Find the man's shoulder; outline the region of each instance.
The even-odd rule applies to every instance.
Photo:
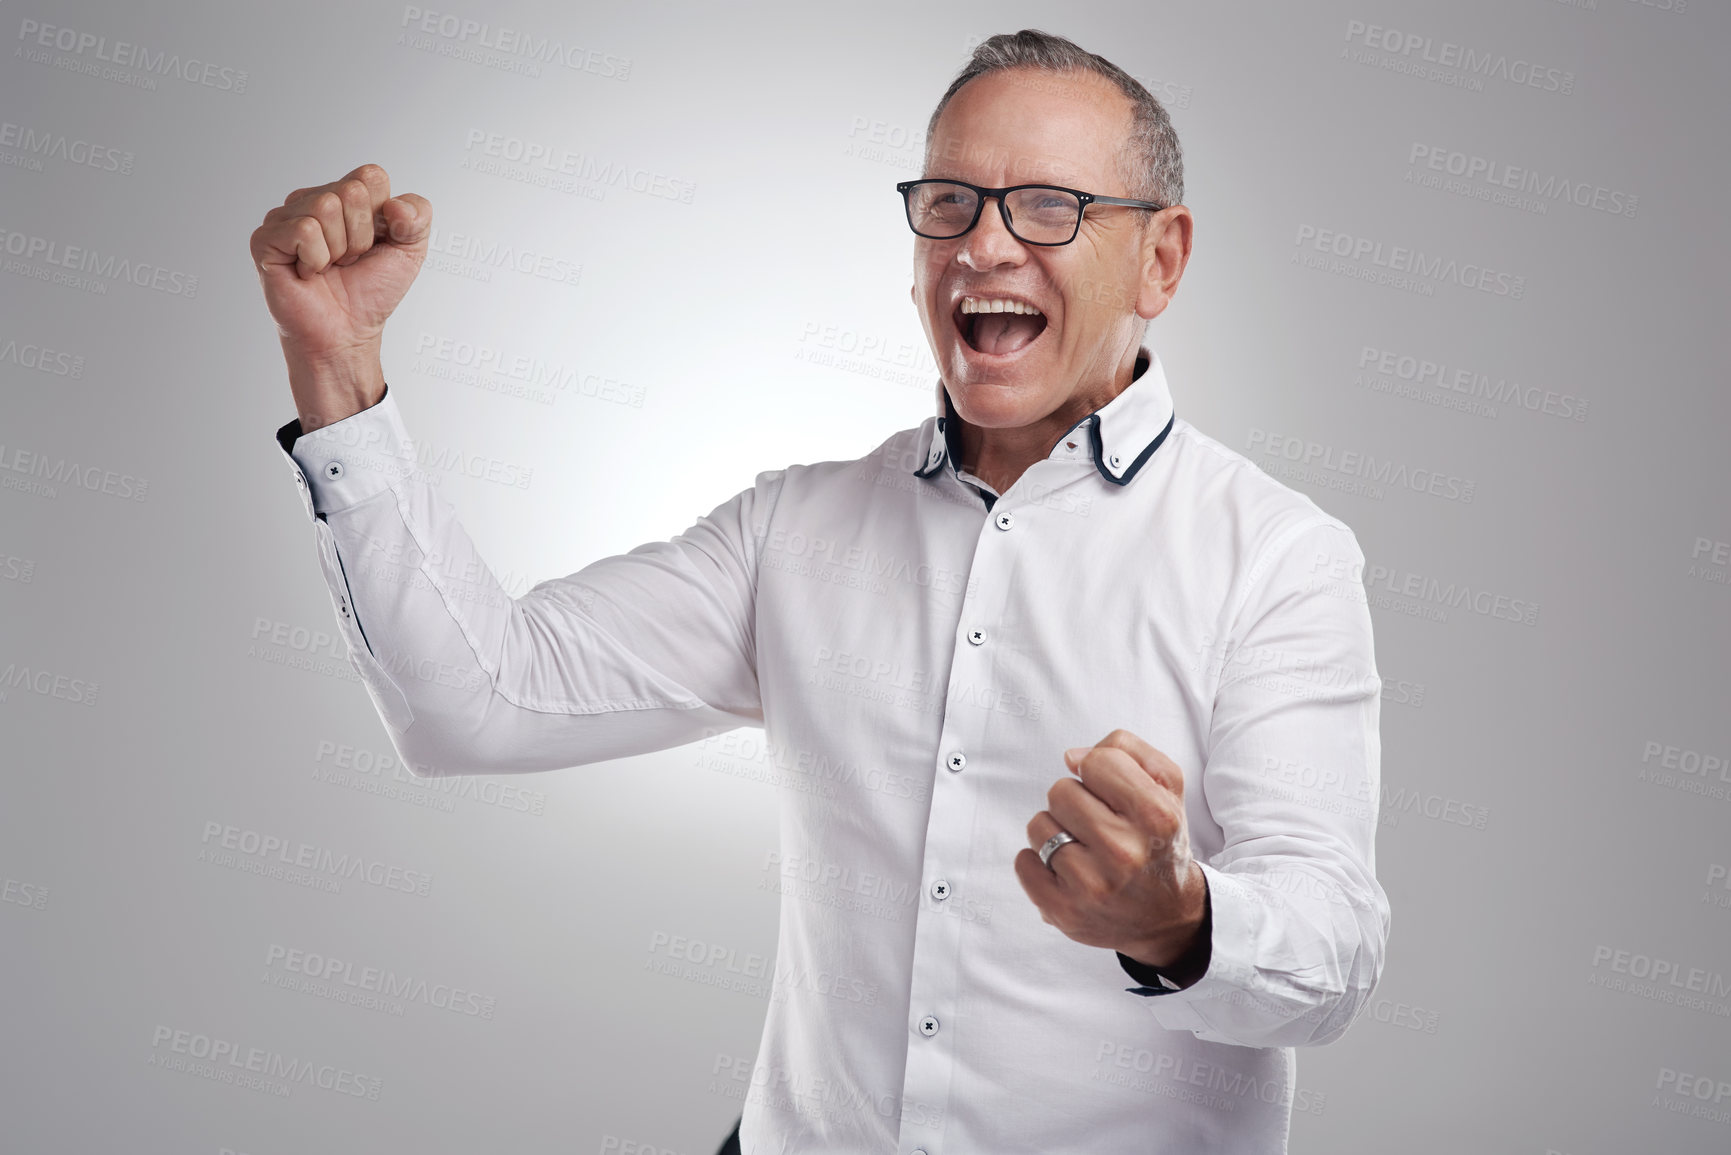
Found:
[[[1236,544],[1250,555],[1265,557],[1281,546],[1310,531],[1326,528],[1344,536],[1354,551],[1358,546],[1352,530],[1342,519],[1319,506],[1315,500],[1265,472],[1256,463],[1181,418],[1175,418],[1170,438],[1174,452],[1169,467],[1174,477],[1183,480],[1214,523],[1237,539]]]
[[[875,447],[858,457],[798,461],[758,471],[752,485],[728,500],[753,506],[753,519],[788,517],[798,519],[815,516],[828,520],[866,515],[866,511],[885,502],[919,502],[922,498],[941,493],[943,489],[916,475],[927,462],[925,450],[935,432],[935,416],[918,425],[898,430],[884,437]]]
[[[884,437],[875,447],[858,457],[815,460],[792,463],[767,472],[779,476],[787,489],[807,490],[834,485],[850,485],[879,473],[913,475],[926,464],[926,447],[932,437],[936,420],[934,415],[918,425],[898,430]]]

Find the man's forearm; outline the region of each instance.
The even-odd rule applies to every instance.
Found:
[[[1127,948],[1118,952],[1126,970],[1146,984],[1145,974],[1157,972],[1182,988],[1191,986],[1205,975],[1212,956],[1212,932],[1211,903],[1205,874],[1198,867],[1194,873],[1199,882],[1201,900],[1193,922],[1187,922],[1187,931],[1161,942]]]
[[[282,345],[291,389],[303,433],[308,433],[372,407],[382,399],[386,389],[379,346],[375,344],[335,353],[312,353],[301,348],[290,338],[282,337]]]
[[[1202,971],[1196,967],[1198,954],[1202,955],[1203,970],[1206,962],[1205,944],[1200,943],[1208,906],[1208,889],[1206,876],[1192,860],[1181,892],[1183,916],[1157,936],[1124,944],[1120,949],[1121,953],[1144,966],[1158,969],[1176,981],[1181,981],[1174,969],[1196,970],[1190,981],[1200,977]]]
[[[767,516],[780,477],[744,491],[671,541],[649,543],[514,597],[501,585],[446,501],[425,474],[390,393],[345,421],[291,439],[293,422],[277,436],[306,494],[322,567],[345,640],[400,756],[421,776],[528,771],[581,765],[673,746],[761,719],[755,670],[742,640],[751,636],[751,527]]]

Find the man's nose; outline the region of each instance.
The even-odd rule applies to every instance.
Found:
[[[988,198],[974,227],[964,238],[956,257],[959,262],[976,271],[985,271],[1005,264],[1016,265],[1026,259],[1026,247],[1006,228],[999,202],[996,198]]]

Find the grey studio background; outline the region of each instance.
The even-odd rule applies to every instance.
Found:
[[[774,972],[777,764],[753,729],[639,758],[544,774],[419,780],[398,765],[337,634],[304,511],[272,432],[294,414],[278,345],[248,254],[248,235],[287,193],[373,161],[434,204],[434,252],[387,332],[384,368],[428,467],[511,592],[682,529],[769,467],[859,455],[933,411],[933,367],[908,296],[912,243],[892,184],[916,174],[929,109],[980,38],[1029,25],[1064,33],[1126,67],[1168,104],[1183,139],[1198,243],[1182,292],[1151,332],[1183,416],[1348,521],[1364,546],[1370,599],[1385,690],[1379,872],[1395,912],[1386,974],[1364,1016],[1339,1043],[1299,1052],[1294,1152],[1704,1153],[1731,1150],[1731,518],[1724,360],[1729,12],[1718,0],[1533,0],[930,7],[316,3],[277,5],[7,0],[0,119],[0,1140],[5,1152],[640,1152],[709,1155],[739,1114]],[[312,1078],[229,1081],[223,1048],[263,1050]],[[566,47],[557,59],[482,47],[502,26]],[[278,866],[305,846],[321,864],[292,880]],[[1175,1086],[1139,1070],[1154,1111]],[[572,154],[566,175],[518,157]]]

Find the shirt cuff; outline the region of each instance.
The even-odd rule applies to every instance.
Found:
[[[1155,1019],[1166,1029],[1190,1031],[1206,1041],[1233,1042],[1216,1031],[1198,1009],[1217,1000],[1242,1001],[1250,991],[1248,985],[1258,973],[1256,949],[1259,906],[1267,901],[1248,883],[1198,860],[1208,881],[1212,905],[1211,955],[1207,971],[1198,981],[1180,991],[1163,991],[1171,997],[1154,1000],[1148,1005]]]
[[[1173,966],[1161,968],[1140,962],[1120,952],[1115,952],[1123,970],[1141,985],[1125,989],[1130,993],[1147,996],[1164,995],[1186,988],[1173,979],[1167,972],[1187,973],[1199,967],[1204,968],[1196,981],[1206,976],[1206,965],[1212,961],[1213,917],[1212,889],[1207,883],[1208,873],[1204,868],[1205,888],[1204,914],[1197,936],[1197,941],[1188,955]]]
[[[391,488],[392,484],[418,472],[417,451],[388,388],[380,401],[371,407],[305,434],[297,418],[277,429],[276,438],[279,446],[295,465],[297,482],[309,493],[311,506],[317,517],[346,509]]]

